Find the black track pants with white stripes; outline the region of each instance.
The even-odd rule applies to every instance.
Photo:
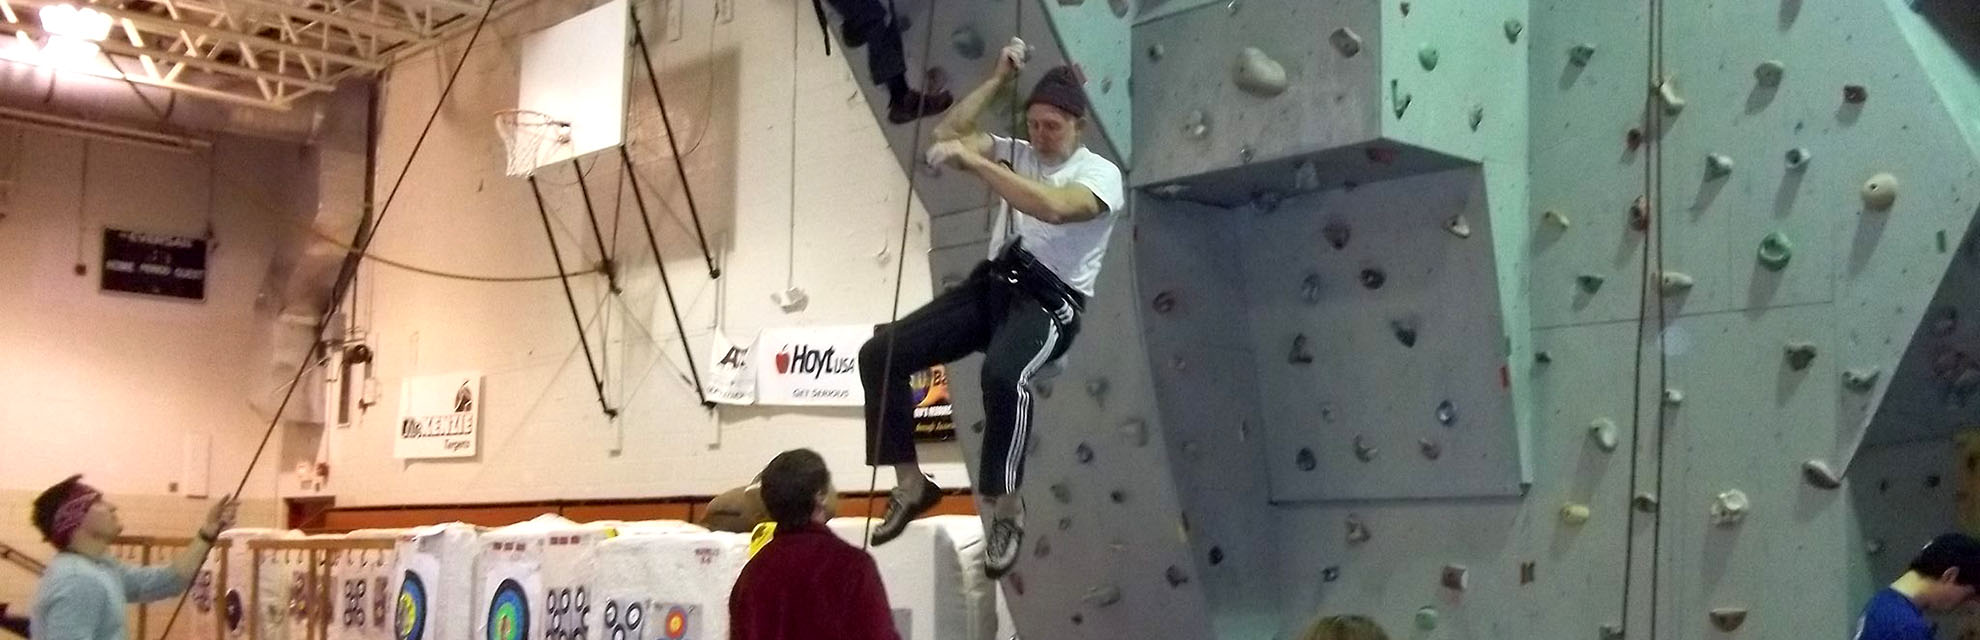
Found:
[[[1029,381],[1041,367],[1063,355],[1078,331],[1078,314],[1065,305],[1048,311],[1046,303],[991,274],[987,262],[978,266],[968,279],[900,320],[883,326],[861,349],[859,365],[865,389],[868,464],[877,466],[916,461],[913,433],[911,375],[932,366],[952,362],[979,351],[985,354],[981,378],[985,417],[977,494],[997,497],[1016,490],[1021,485],[1026,441],[1033,421],[1033,400]]]

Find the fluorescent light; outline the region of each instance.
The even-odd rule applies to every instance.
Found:
[[[47,41],[42,45],[41,55],[46,63],[59,68],[79,67],[94,63],[100,51],[99,42],[107,38],[113,25],[112,17],[91,8],[79,8],[72,5],[58,4],[43,6],[39,12],[41,28],[48,33]]]

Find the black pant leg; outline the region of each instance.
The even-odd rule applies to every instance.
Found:
[[[911,376],[931,366],[952,362],[984,348],[990,337],[999,312],[1009,295],[1001,284],[991,280],[981,265],[966,281],[897,321],[883,326],[860,348],[859,365],[865,395],[868,465],[885,465],[915,461],[913,435]]]
[[[1025,452],[1033,419],[1031,379],[1041,367],[1063,355],[1077,333],[1078,321],[1061,322],[1036,299],[1024,294],[1012,295],[1004,320],[990,339],[982,372],[982,390],[986,416],[977,487],[978,494],[993,497],[1015,492],[1022,482]]]

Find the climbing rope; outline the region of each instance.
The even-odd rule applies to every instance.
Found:
[[[1651,54],[1646,62],[1647,75],[1652,84],[1645,96],[1645,159],[1643,171],[1643,192],[1632,206],[1632,217],[1640,215],[1645,244],[1639,270],[1639,304],[1632,370],[1630,493],[1632,503],[1639,494],[1639,474],[1644,392],[1646,330],[1651,330],[1649,303],[1657,305],[1654,347],[1656,351],[1656,442],[1655,479],[1652,484],[1653,496],[1660,500],[1662,495],[1664,458],[1663,436],[1668,404],[1663,395],[1668,386],[1666,359],[1662,343],[1666,320],[1663,288],[1652,284],[1653,280],[1659,280],[1663,269],[1662,211],[1657,197],[1661,184],[1661,145],[1657,144],[1664,122],[1663,111],[1655,102],[1658,90],[1663,89],[1661,36],[1662,0],[1651,0],[1648,37]],[[1629,539],[1625,545],[1621,625],[1627,630],[1633,590],[1637,544]],[[1656,637],[1660,573],[1653,567],[1650,573],[1650,609],[1648,637]],[[1661,519],[1656,519],[1651,531],[1650,554],[1654,565],[1661,541]],[[1628,510],[1626,530],[1634,532],[1639,509],[1633,503]]]

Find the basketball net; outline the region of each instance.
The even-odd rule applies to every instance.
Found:
[[[570,123],[558,121],[543,112],[511,109],[499,111],[494,115],[494,123],[505,147],[507,159],[506,174],[513,177],[523,177],[532,174],[547,150],[570,143]]]

